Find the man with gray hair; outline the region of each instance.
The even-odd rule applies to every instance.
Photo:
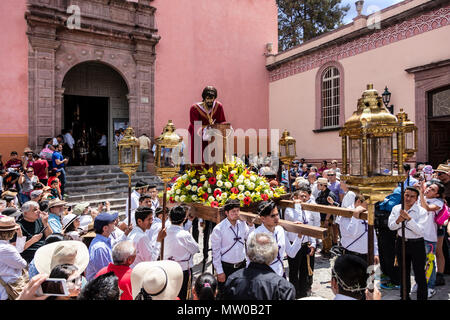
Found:
[[[239,270],[230,275],[225,284],[223,296],[224,300],[295,300],[295,287],[288,281],[274,272],[270,265],[277,256],[278,252],[278,246],[276,240],[270,233],[261,233],[253,233],[249,238],[247,244],[247,253],[250,263],[247,268]]]
[[[109,265],[103,268],[96,274],[95,278],[99,276],[107,273],[112,272],[118,277],[118,285],[122,293],[120,299],[121,300],[133,300],[130,276],[132,270],[130,266],[134,261],[136,257],[136,249],[132,241],[126,240],[120,242],[112,248],[112,253],[113,263],[109,263]]]

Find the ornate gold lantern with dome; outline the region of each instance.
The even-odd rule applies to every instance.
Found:
[[[368,202],[368,259],[369,266],[374,264],[374,206],[376,202],[381,201],[397,187],[398,183],[403,181],[407,178],[403,175],[403,157],[398,155],[404,155],[404,138],[405,128],[395,115],[392,115],[384,105],[382,99],[371,83],[358,100],[357,109],[345,123],[340,132],[342,139],[342,149],[343,171],[340,178],[346,182],[350,189],[364,195]],[[395,162],[398,162],[398,174],[393,171]]]
[[[290,166],[293,160],[295,159],[296,155],[296,140],[292,137],[290,136],[289,132],[285,129],[279,141],[279,157],[282,162],[282,163],[286,165],[288,170],[288,191],[289,193],[291,187],[290,185],[290,181],[289,176]]]
[[[180,169],[179,165],[180,161],[179,150],[182,139],[175,131],[176,129],[171,119],[169,120],[163,130],[162,134],[155,139],[156,148],[155,159],[156,174],[164,181],[163,200],[163,213],[166,212],[167,204],[167,184],[177,173]],[[164,238],[161,244],[161,261],[164,256]],[[162,230],[165,226],[165,214],[162,214]]]
[[[401,109],[397,116],[399,123],[398,138],[394,147],[394,155],[398,156],[398,150],[397,146],[401,144],[404,150],[403,155],[399,160],[403,161],[397,165],[404,167],[402,164],[415,155],[418,149],[417,142],[418,144],[417,128],[413,122],[408,118],[408,114]],[[397,141],[400,139],[402,141]]]

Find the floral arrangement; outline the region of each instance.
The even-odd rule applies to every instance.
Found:
[[[216,170],[215,176],[212,168],[199,170],[187,170],[183,176],[177,177],[171,188],[168,188],[167,194],[170,202],[201,203],[206,206],[215,207],[223,206],[228,199],[236,199],[240,200],[241,206],[248,206],[256,202],[268,200],[272,198],[276,198],[285,193],[284,187],[272,188],[266,178],[258,175],[246,167],[243,162],[238,160],[238,162],[231,162]]]

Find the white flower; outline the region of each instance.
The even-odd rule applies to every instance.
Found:
[[[177,188],[176,193],[178,196],[181,192],[181,190],[179,189],[178,190]]]
[[[227,189],[231,189],[232,185],[232,183],[231,183],[227,181],[226,183],[225,181],[225,186]]]
[[[273,192],[271,191],[270,190],[268,194],[271,199],[273,196]]]
[[[207,193],[212,193],[212,189],[210,188],[208,188],[207,191]]]
[[[201,182],[202,181],[206,180],[206,176],[205,175],[201,175],[200,178]]]
[[[193,201],[197,201],[198,199],[199,198],[195,195],[194,195],[191,197]]]
[[[241,185],[238,186],[239,191],[243,192],[245,190],[245,186],[241,184]]]
[[[223,194],[222,192],[221,198],[222,200],[226,200],[228,197],[227,193],[225,191]]]
[[[179,202],[180,201],[180,197],[178,196],[179,195],[175,196],[175,202]]]
[[[192,185],[187,185],[186,188],[187,190],[191,190],[192,189]]]
[[[246,185],[251,183],[250,180],[246,179],[245,178],[244,183]]]
[[[254,182],[256,181],[256,177],[252,175],[251,177],[250,175],[250,179],[253,183]]]
[[[233,170],[229,173],[232,174],[236,175],[237,171],[236,173],[236,170]]]
[[[190,189],[194,192],[196,192],[198,188],[197,186],[192,186],[192,189]]]
[[[180,198],[180,201],[183,202],[186,200],[186,196],[184,195],[183,194]]]
[[[187,180],[188,179],[188,175],[186,174],[185,173],[182,177],[183,180]]]
[[[217,176],[216,174],[216,180],[221,180],[222,178],[222,174],[218,174]]]
[[[215,201],[215,198],[213,196],[209,196],[208,199],[209,202],[211,202]]]
[[[240,193],[237,197],[239,200],[243,200],[245,198],[244,194]]]
[[[208,181],[205,181],[203,185],[204,187],[208,187],[209,185]]]
[[[218,187],[222,187],[223,186],[223,182],[221,180],[217,180],[216,186],[217,184]]]
[[[196,179],[192,179],[191,182],[192,184],[196,184],[197,182],[197,180]]]
[[[238,179],[243,181],[245,179],[244,175],[240,175]]]
[[[244,182],[244,180],[239,179],[235,182],[237,182],[237,184],[242,185]]]
[[[244,195],[247,197],[251,195],[250,191],[246,191],[245,190]]]

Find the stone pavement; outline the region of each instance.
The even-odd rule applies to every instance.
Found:
[[[330,260],[322,257],[320,253],[316,253],[315,260],[315,266],[311,298],[318,297],[318,299],[327,299],[331,300],[335,297],[332,292],[330,283],[331,275]],[[194,255],[194,266],[193,270],[194,280],[202,273],[202,261],[203,257],[202,253],[203,243],[203,237],[202,228],[199,228],[199,237],[200,253]],[[450,275],[444,275],[446,285],[436,287],[437,294],[429,300],[450,300]],[[380,289],[382,296],[382,300],[400,300],[400,290],[388,290]],[[211,251],[209,251],[209,258],[206,265],[205,272],[212,272],[212,258]],[[286,259],[284,262],[287,274],[288,271],[288,263]],[[411,285],[415,285],[414,277],[411,277]],[[416,300],[416,295],[412,294],[410,299]],[[375,280],[375,285],[379,286],[379,280]]]

